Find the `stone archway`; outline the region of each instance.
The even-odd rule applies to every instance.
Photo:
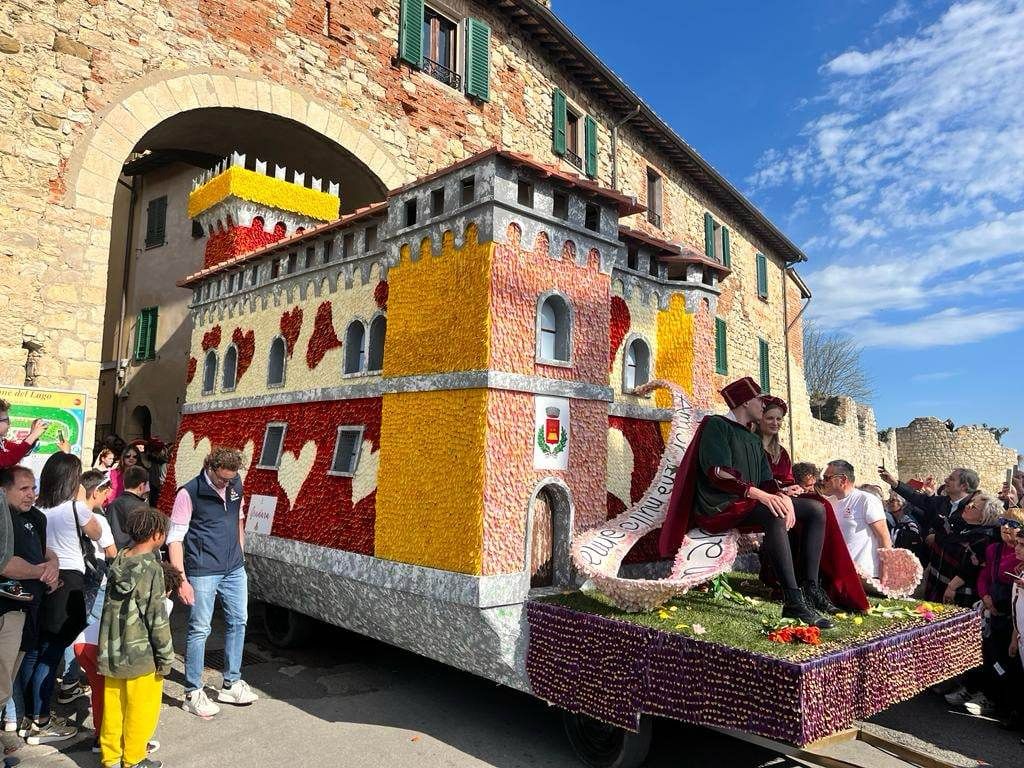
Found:
[[[84,246],[83,262],[94,265],[108,264],[115,190],[125,161],[146,133],[171,118],[195,110],[222,108],[256,111],[294,121],[336,143],[373,174],[389,190],[407,182],[412,178],[369,134],[306,91],[254,77],[251,73],[211,68],[197,68],[184,71],[156,72],[133,81],[132,85],[111,100],[110,106],[97,113],[95,127],[84,135],[68,161],[64,180],[63,207],[76,213],[84,221],[88,221],[88,244]],[[95,392],[99,381],[99,351],[86,352],[84,359],[66,359],[68,370],[81,388]],[[96,425],[95,406],[88,412],[85,428],[86,445],[92,444]],[[99,350],[100,337],[81,340],[87,349]],[[69,283],[67,297],[79,294]],[[52,286],[53,291],[61,291],[63,286]]]
[[[531,588],[564,588],[572,583],[573,573],[570,554],[574,515],[571,494],[568,487],[558,478],[546,478],[533,489],[528,507],[525,565]]]

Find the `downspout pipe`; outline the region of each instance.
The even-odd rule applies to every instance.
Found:
[[[612,126],[611,135],[611,186],[613,190],[618,190],[617,148],[618,132],[620,127],[627,122],[640,114],[641,108],[638,103],[632,112],[629,113]]]
[[[787,402],[790,406],[790,413],[794,415],[795,411],[792,406],[792,392],[791,367],[789,349],[789,333],[802,316],[808,307],[812,297],[808,289],[806,293],[806,299],[800,310],[791,322],[788,321],[788,287],[787,278],[794,274],[792,267],[785,267],[782,272],[782,287],[784,318],[784,322],[788,323],[785,327],[783,340],[786,366],[786,378]],[[789,450],[790,456],[795,455],[794,443],[795,439],[795,429],[793,423],[793,419],[791,415],[789,434]],[[802,287],[806,288],[802,281],[799,281]]]
[[[130,198],[124,250],[119,318],[116,335],[115,348],[115,378],[113,390],[113,399],[111,415],[111,429],[113,433],[117,433],[119,402],[119,398],[122,387],[121,379],[122,375],[122,363],[124,327],[126,318],[127,305],[130,283],[131,262],[136,206],[139,195],[138,182],[138,176],[132,176],[130,185],[120,177],[117,182],[130,190]]]

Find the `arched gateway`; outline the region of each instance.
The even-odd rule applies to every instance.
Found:
[[[246,72],[198,67],[184,72],[156,72],[133,81],[132,86],[113,99],[110,106],[96,114],[95,126],[80,139],[68,162],[62,203],[82,220],[89,221],[90,230],[83,261],[94,270],[96,265],[107,265],[111,247],[111,229],[117,186],[125,163],[132,153],[147,149],[146,140],[161,133],[163,126],[176,124],[180,136],[200,114],[221,114],[244,109],[249,115],[291,123],[291,127],[320,135],[324,148],[332,145],[381,192],[401,185],[411,179],[383,147],[343,115],[302,90],[258,78]],[[75,386],[93,395],[101,378],[98,352],[103,328],[94,327],[95,339],[79,338],[86,352],[76,364]],[[84,445],[91,446],[96,426],[96,407],[88,409]],[[70,269],[65,278],[70,288],[82,277]]]

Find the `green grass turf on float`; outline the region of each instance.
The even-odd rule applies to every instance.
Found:
[[[668,602],[664,607],[643,613],[627,613],[577,591],[538,599],[542,602],[552,603],[582,612],[650,627],[661,631],[680,633],[699,641],[710,642],[787,660],[804,661],[822,656],[900,631],[927,624],[925,617],[886,617],[876,613],[860,614],[849,613],[834,619],[836,627],[821,631],[820,645],[772,642],[763,630],[763,622],[777,623],[781,615],[781,604],[768,599],[769,590],[753,573],[728,573],[724,578],[736,593],[755,599],[758,603],[740,602],[723,595],[715,597],[708,591],[693,590]],[[913,608],[921,603],[916,600],[882,600],[869,598],[872,607]],[[965,610],[943,605],[934,618],[942,619]],[[705,631],[695,632],[694,624]]]

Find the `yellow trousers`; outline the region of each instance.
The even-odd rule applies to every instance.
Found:
[[[112,766],[120,761],[123,766],[133,766],[147,757],[147,742],[154,734],[158,723],[162,696],[163,677],[153,673],[131,679],[104,678],[104,712],[101,725],[100,741],[101,761],[104,766]]]

